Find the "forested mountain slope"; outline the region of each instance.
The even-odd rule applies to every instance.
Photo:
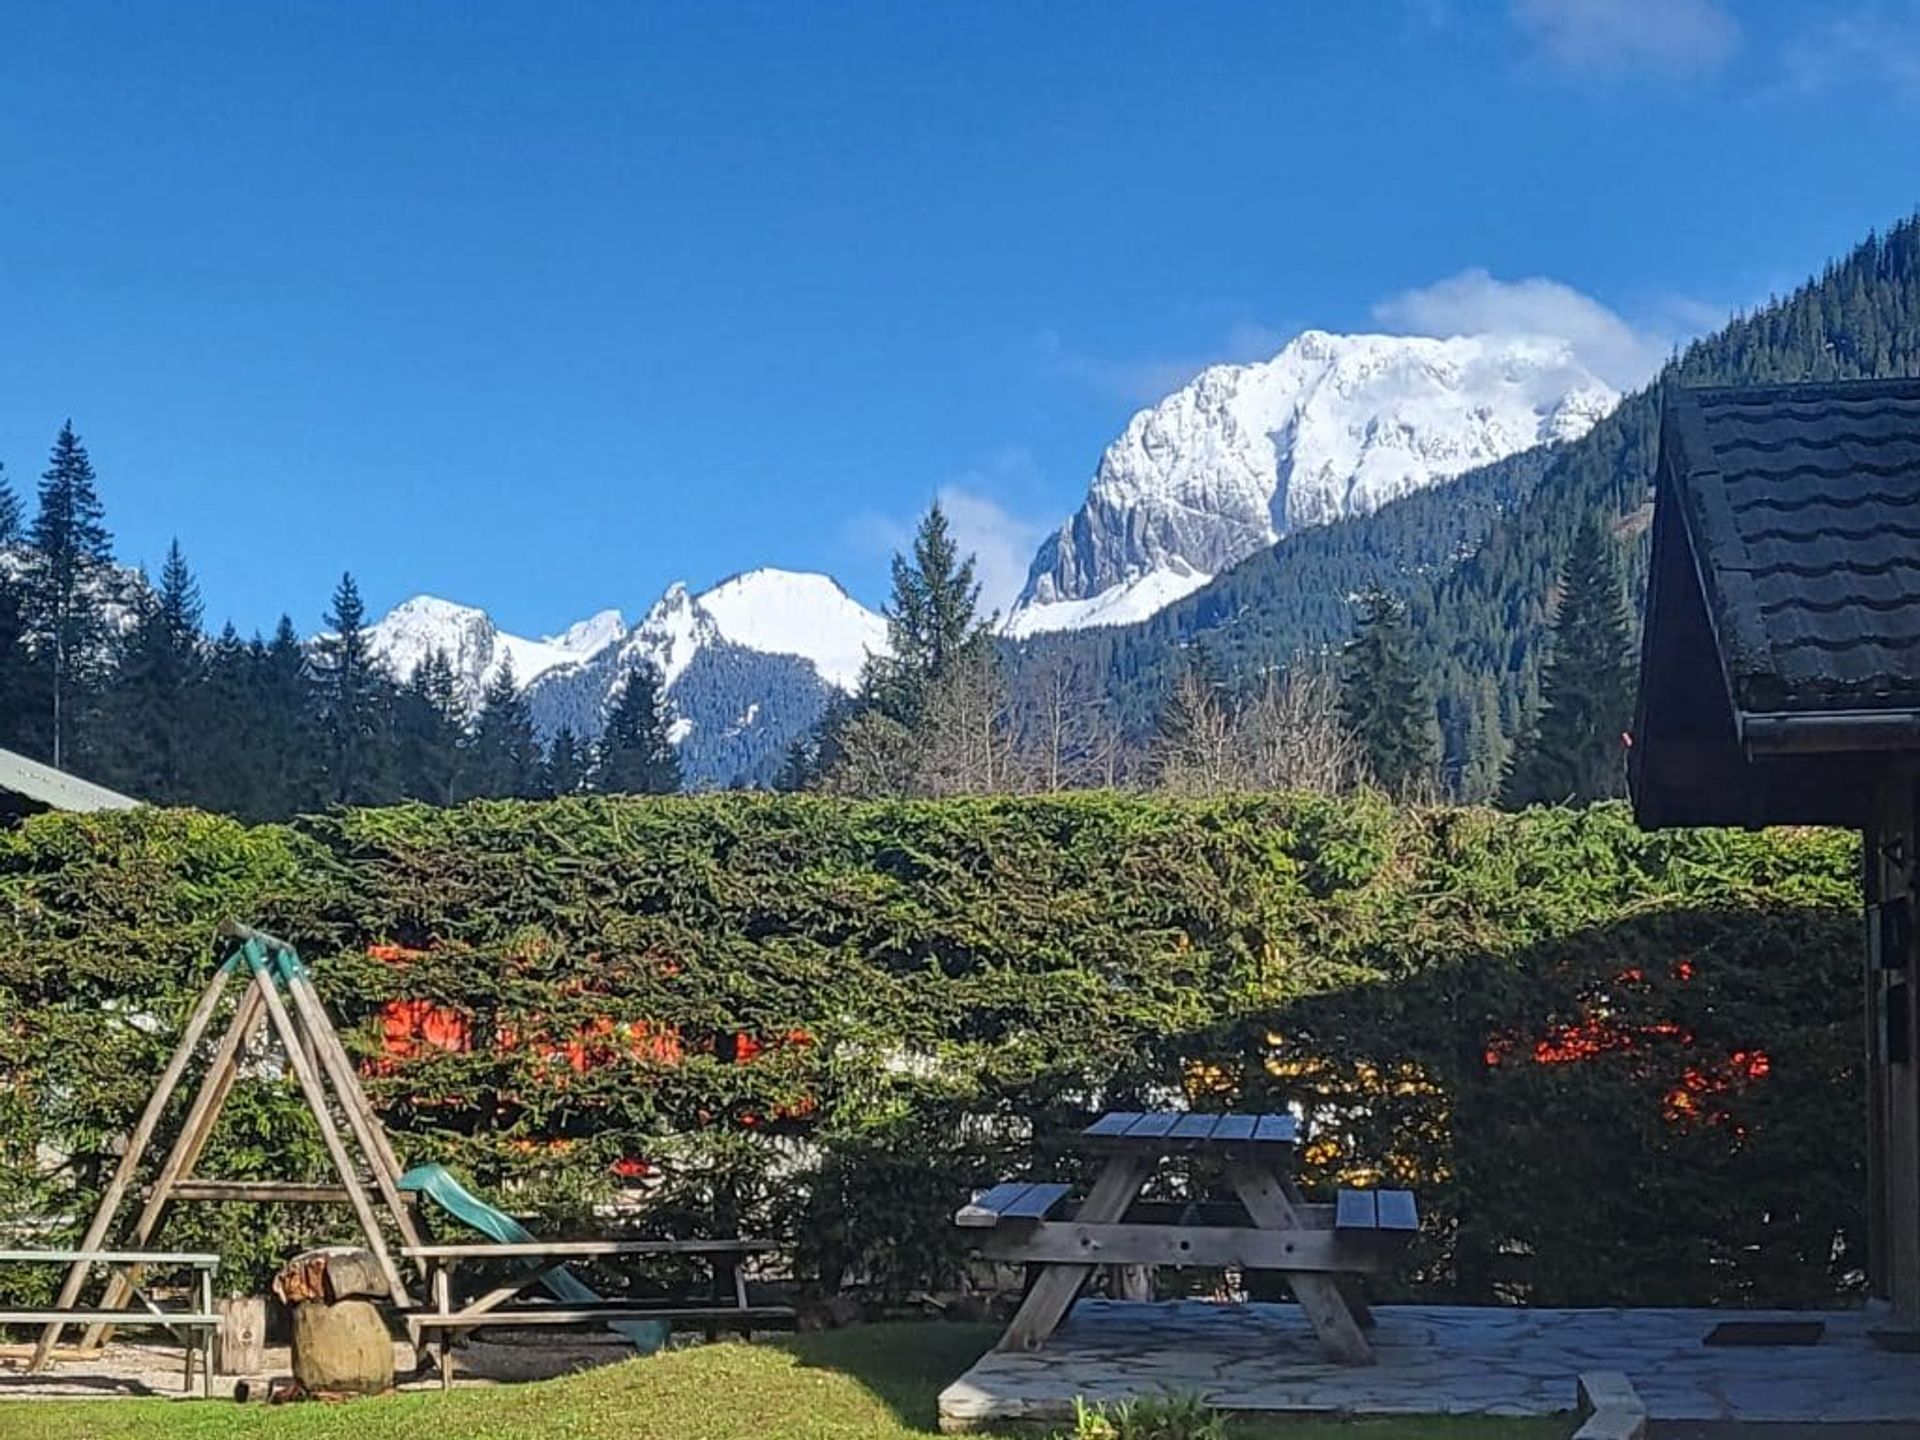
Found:
[[[1149,728],[1171,681],[1198,648],[1236,684],[1246,685],[1264,671],[1339,645],[1351,630],[1354,596],[1375,585],[1406,597],[1418,629],[1451,787],[1466,799],[1489,796],[1508,744],[1534,701],[1557,575],[1581,517],[1596,509],[1611,519],[1623,547],[1636,610],[1644,586],[1645,513],[1658,434],[1658,387],[1920,375],[1920,216],[1868,239],[1800,289],[1694,343],[1658,376],[1578,441],[1518,456],[1400,500],[1371,515],[1299,533],[1229,571],[1198,592],[1138,626],[1038,638],[1010,653],[1018,695],[1030,692],[1036,676],[1068,673],[1077,689],[1108,694],[1117,722],[1137,735]]]

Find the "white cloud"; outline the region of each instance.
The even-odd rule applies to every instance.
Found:
[[[1802,96],[1824,92],[1841,85],[1885,89],[1906,100],[1920,99],[1920,0],[1899,0],[1893,4],[1865,4],[1846,10],[1827,10],[1820,22],[1803,32],[1783,48],[1784,89],[1789,95]]]
[[[1645,71],[1676,78],[1715,71],[1731,57],[1741,38],[1740,26],[1717,0],[1512,0],[1512,17],[1546,59],[1561,68],[1583,75],[1617,76]]]
[[[996,611],[1004,620],[1026,582],[1028,571],[1040,542],[1060,523],[1017,516],[994,499],[958,484],[944,485],[938,495],[962,554],[973,554],[980,591],[980,609],[983,616]]]
[[[1547,336],[1567,340],[1584,366],[1618,389],[1631,389],[1649,380],[1680,340],[1710,327],[1709,316],[1724,320],[1726,311],[1679,297],[1661,304],[1657,315],[1633,324],[1602,303],[1565,284],[1541,276],[1506,282],[1477,267],[1421,288],[1409,290],[1380,301],[1371,309],[1374,322],[1396,333],[1448,336],[1486,333]]]
[[[1178,389],[1211,364],[1240,363],[1269,358],[1285,344],[1288,335],[1248,321],[1232,325],[1207,353],[1125,359],[1098,356],[1069,346],[1055,330],[1042,331],[1035,339],[1042,371],[1052,376],[1066,379],[1102,394],[1136,405],[1151,405]]]

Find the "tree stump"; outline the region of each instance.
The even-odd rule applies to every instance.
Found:
[[[292,1309],[291,1349],[294,1380],[309,1395],[377,1394],[393,1387],[393,1344],[379,1302],[388,1295],[386,1283],[370,1251],[342,1247],[306,1252],[290,1260],[276,1276],[273,1293]]]
[[[213,1350],[214,1373],[237,1376],[261,1375],[265,1369],[266,1300],[263,1296],[224,1298],[216,1301],[215,1308],[221,1319]]]

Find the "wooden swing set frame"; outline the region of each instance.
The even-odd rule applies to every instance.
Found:
[[[228,920],[219,928],[224,958],[198,1002],[129,1140],[77,1253],[97,1252],[105,1244],[170,1104],[212,1026],[232,977],[244,975],[247,981],[204,1071],[178,1133],[144,1199],[125,1249],[138,1251],[150,1245],[174,1203],[203,1202],[349,1204],[398,1308],[415,1308],[380,1222],[383,1212],[401,1239],[403,1250],[422,1246],[408,1197],[399,1187],[401,1166],[295,948],[274,936]],[[338,1185],[196,1178],[193,1173],[241,1069],[246,1048],[264,1015],[284,1051],[337,1175]],[[123,1308],[141,1279],[138,1266],[113,1272],[101,1309]],[[92,1267],[80,1260],[70,1268],[53,1309],[74,1311]],[[47,1324],[30,1360],[30,1373],[44,1370],[68,1321]],[[81,1351],[97,1350],[112,1332],[110,1323],[94,1321],[82,1337]],[[415,1260],[424,1281],[426,1264]],[[363,1179],[356,1149],[369,1177]]]

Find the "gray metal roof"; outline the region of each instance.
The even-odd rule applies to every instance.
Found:
[[[70,811],[88,812],[137,808],[140,802],[13,752],[0,749],[0,792],[22,797],[33,806]]]
[[[1669,386],[1663,428],[1663,479],[1677,488],[1733,707],[1742,713],[1908,709],[1920,707],[1920,380],[1898,380],[1691,390]]]

